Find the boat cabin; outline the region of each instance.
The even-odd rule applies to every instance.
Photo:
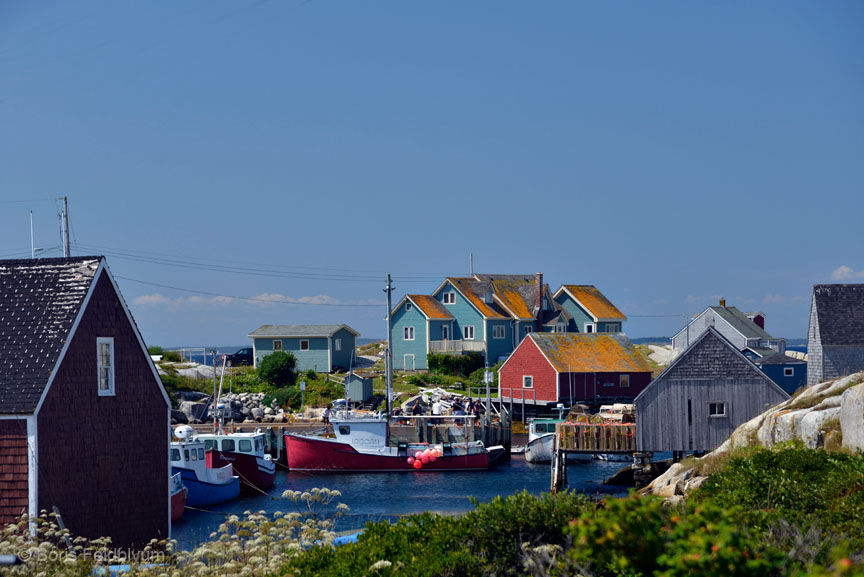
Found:
[[[204,441],[206,451],[214,450],[224,452],[255,454],[260,455],[264,453],[266,449],[265,437],[264,433],[253,433],[209,434],[200,434],[197,439]]]
[[[337,441],[350,444],[355,447],[373,448],[387,446],[386,421],[380,420],[355,420],[337,421],[331,419],[335,436]]]

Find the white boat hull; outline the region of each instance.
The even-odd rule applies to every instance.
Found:
[[[531,463],[547,463],[552,461],[555,433],[547,433],[529,441],[525,448],[524,453],[526,462]],[[572,462],[576,461],[581,462],[587,462],[591,460],[591,454],[585,454],[567,453],[567,460]]]

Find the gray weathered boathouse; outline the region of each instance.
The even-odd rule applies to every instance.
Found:
[[[828,284],[815,285],[813,289],[808,337],[808,368],[807,384],[813,384],[841,377],[864,369],[864,284]]]
[[[724,442],[738,426],[763,412],[769,407],[788,399],[789,395],[766,375],[713,327],[709,327],[635,399],[637,450],[650,452],[669,451],[710,451]]]

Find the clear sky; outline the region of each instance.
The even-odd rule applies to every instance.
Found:
[[[471,251],[477,273],[544,274],[548,284],[594,284],[630,317],[624,328],[632,337],[670,335],[721,295],[733,306],[766,312],[769,333],[790,338],[805,337],[813,283],[864,280],[864,2],[615,2],[191,0],[120,2],[113,0],[5,0],[0,3],[0,258],[30,257],[29,211],[33,211],[36,247],[59,246],[58,204],[52,198],[68,195],[74,255],[105,254],[148,344],[175,345],[243,344],[260,324],[347,323],[366,337],[384,337],[384,274],[393,274],[396,297],[433,291],[447,275],[467,274]]]

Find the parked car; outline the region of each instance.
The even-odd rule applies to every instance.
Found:
[[[253,351],[252,347],[244,347],[233,353],[223,355],[227,360],[227,364],[231,366],[249,365],[253,365]]]

